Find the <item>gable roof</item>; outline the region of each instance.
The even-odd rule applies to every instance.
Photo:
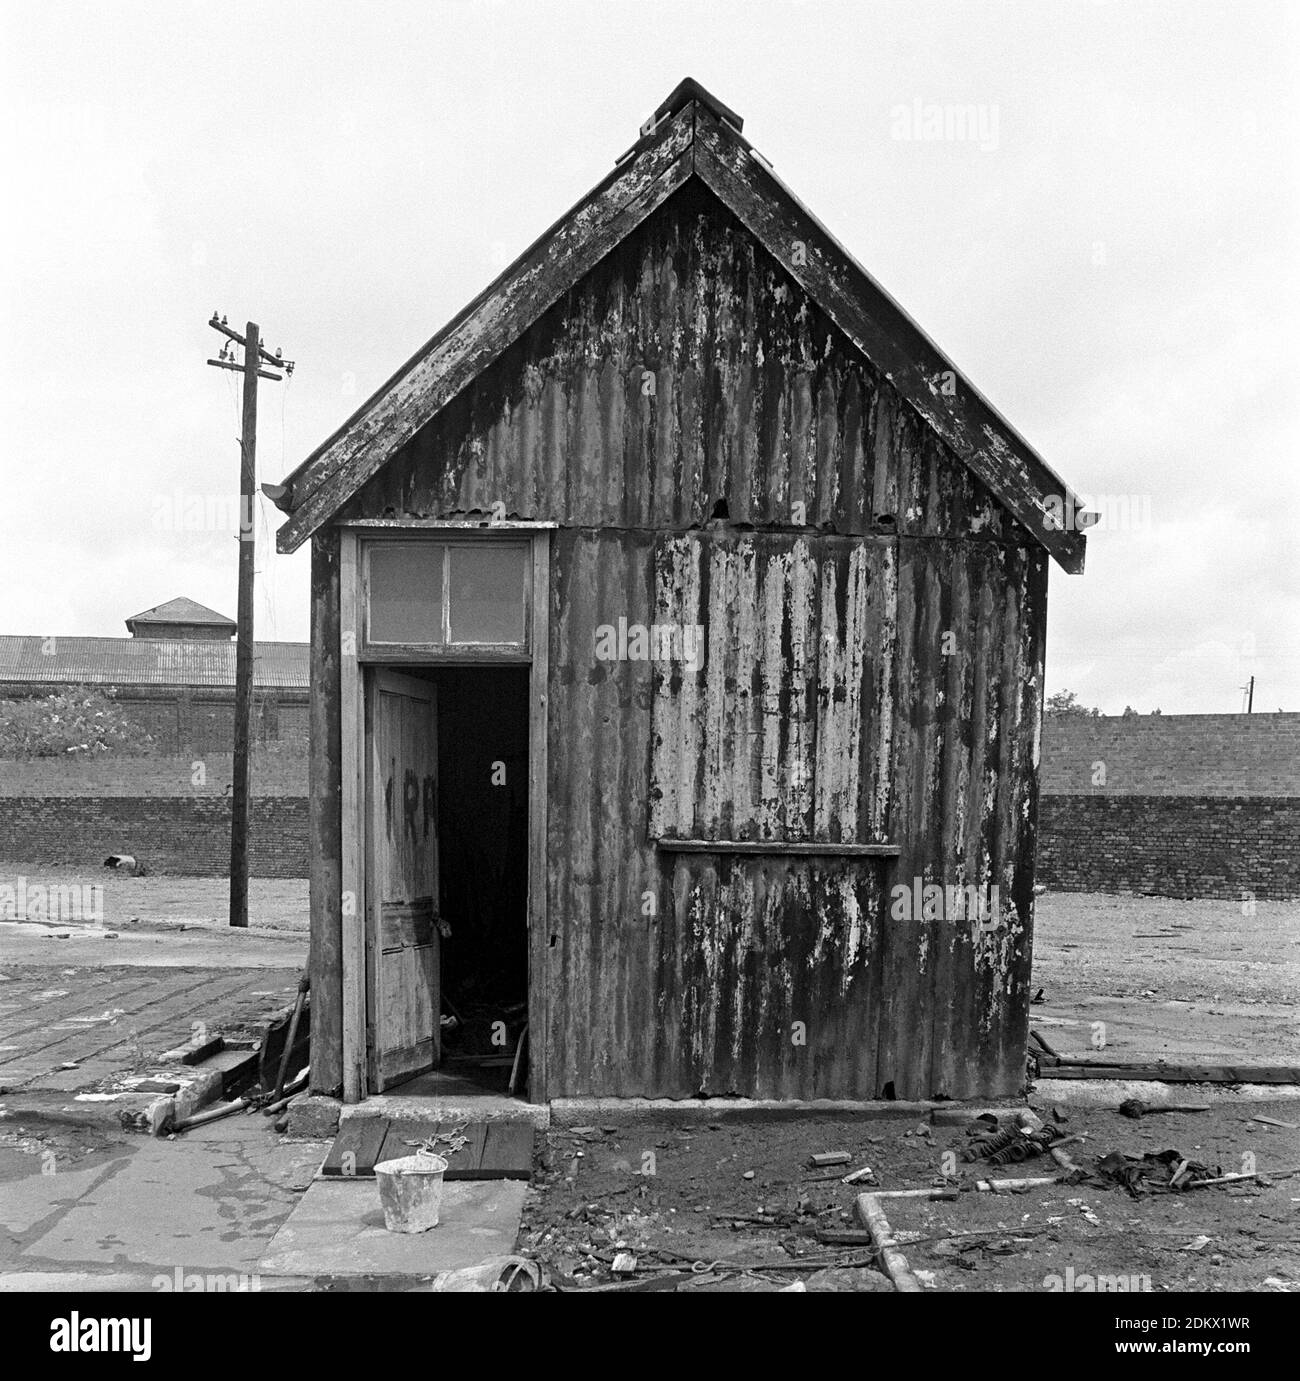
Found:
[[[276,536],[279,551],[293,552],[330,518],[417,432],[648,216],[693,177],[705,184],[1025,528],[1069,572],[1083,570],[1084,533],[1060,524],[1059,515],[1076,513],[1082,506],[1059,477],[895,302],[794,196],[741,135],[742,120],[689,78],[670,94],[611,173],[445,326],[279,486],[267,486],[267,493],[289,517]]]
[[[172,599],[152,608],[132,616],[125,621],[128,630],[133,631],[135,623],[154,624],[202,624],[226,627],[233,631],[237,629],[236,622],[186,596]]]

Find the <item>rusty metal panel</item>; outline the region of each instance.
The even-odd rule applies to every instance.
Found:
[[[1021,1079],[1032,895],[1032,772],[1041,684],[1035,594],[1046,573],[1044,556],[970,542],[855,541],[727,532],[669,535],[562,531],[557,538],[552,645],[550,860],[553,1094],[690,1096],[701,1091],[779,1097],[921,1096],[1012,1090]],[[897,839],[900,860],[672,855],[654,849],[658,831],[706,838]],[[704,664],[694,673],[673,662],[600,659],[595,650],[603,626],[664,624],[698,611],[706,633]],[[980,931],[937,917],[891,915],[893,888],[922,883],[998,886],[997,926]]]
[[[679,642],[690,648],[690,630],[700,630],[694,660],[657,660],[654,665],[651,831],[655,837],[869,843],[884,838],[888,786],[892,625],[896,585],[895,543],[885,540],[719,532],[664,535],[656,548],[656,627],[683,632]]]
[[[901,846],[894,886],[972,886],[990,908],[986,918],[912,911],[904,922],[890,915],[883,965],[881,1069],[900,1091],[953,1096],[1015,1091],[1023,1079],[1030,955],[1037,743],[1042,691],[1042,636],[1046,572],[1040,553],[947,541],[900,543],[894,806]]]

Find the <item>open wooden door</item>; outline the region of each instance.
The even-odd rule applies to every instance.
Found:
[[[437,756],[436,686],[416,678],[376,668],[371,676],[366,706],[367,896],[367,1022],[369,1087],[377,1092],[437,1064],[440,1058],[440,981],[438,915]]]

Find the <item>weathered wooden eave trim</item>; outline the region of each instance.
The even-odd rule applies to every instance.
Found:
[[[286,479],[294,497],[295,511],[277,533],[277,550],[290,554],[337,511],[416,432],[513,343],[567,291],[690,178],[693,171],[694,102],[653,132],[637,155],[621,164],[591,193],[550,228],[532,246],[378,390],[324,445]]]
[[[1064,514],[1081,509],[1068,487],[964,377],[912,319],[727,125],[703,107],[696,109],[694,171],[897,390],[1062,567],[1073,574],[1083,570],[1085,543],[1083,533],[1057,528],[1047,501],[1058,501]],[[946,374],[956,376],[956,393],[942,391]]]

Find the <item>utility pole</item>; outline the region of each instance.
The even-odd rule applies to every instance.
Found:
[[[242,337],[214,312],[209,325],[245,350],[242,364],[235,360],[230,343],[223,344],[218,359],[209,359],[207,364],[243,373],[241,451],[237,627],[232,802],[229,924],[234,927],[248,927],[248,853],[250,778],[250,733],[253,681],[253,651],[256,466],[255,462],[258,378],[280,381],[284,376],[260,367],[264,361],[291,374],[295,365],[278,351],[274,357],[262,347],[258,324],[249,321]]]
[[[1248,700],[1246,713],[1249,714],[1253,712],[1253,693],[1255,681],[1255,676],[1251,675],[1247,688]]]

